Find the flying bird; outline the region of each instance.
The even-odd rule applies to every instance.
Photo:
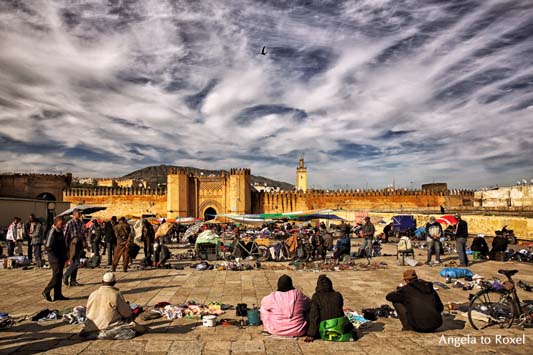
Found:
[[[262,55],[266,55],[267,53],[266,48],[267,47],[263,46],[261,52]]]

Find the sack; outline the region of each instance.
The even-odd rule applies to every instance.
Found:
[[[344,321],[344,317],[336,318],[320,322],[319,329],[320,336],[322,340],[329,341],[344,342],[349,341],[352,337],[351,333],[344,333],[343,329]]]
[[[458,278],[471,277],[474,275],[471,270],[464,268],[444,268],[439,272],[440,276],[447,278]]]
[[[247,309],[247,304],[241,303],[242,304],[237,304],[236,309],[236,315],[239,317],[247,317],[248,307]]]
[[[400,251],[406,251],[414,249],[412,247],[411,240],[406,236],[403,237],[401,237],[397,245],[397,250]]]

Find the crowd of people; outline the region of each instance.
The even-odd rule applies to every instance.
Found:
[[[9,227],[6,241],[8,255],[23,254],[22,242],[27,240],[27,255],[39,267],[43,265],[43,252],[46,252],[52,275],[41,296],[48,301],[69,300],[63,295],[62,286],[76,287],[81,285],[78,281],[78,271],[82,257],[87,253],[91,254],[92,263],[97,267],[102,262],[101,257],[107,255],[107,264],[111,269],[104,274],[101,287],[90,295],[87,306],[87,321],[80,335],[90,338],[129,338],[147,330],[135,322],[130,307],[116,286],[115,271],[122,260],[122,271],[127,272],[132,260],[142,247],[144,253],[143,264],[159,266],[169,258],[168,248],[164,244],[169,234],[168,229],[161,233],[147,220],[143,220],[134,228],[124,217],[103,221],[93,220],[88,223],[83,221],[80,210],[74,210],[71,218],[66,223],[63,217],[56,217],[48,231],[42,220],[31,215],[26,223],[15,217]],[[325,274],[319,276],[314,294],[309,298],[302,291],[295,288],[290,276],[284,275],[279,278],[277,290],[262,299],[260,311],[265,333],[278,336],[305,337],[306,343],[325,336],[326,331],[335,331],[344,339],[358,339],[352,323],[344,316],[344,303],[342,295],[334,290],[332,282]],[[201,229],[187,237],[188,243],[194,243],[195,236],[204,229],[211,228],[219,235],[232,234],[235,239],[251,233],[284,240],[295,239],[297,248],[299,238],[306,239],[310,258],[324,259],[329,250],[336,261],[347,255],[354,255],[351,250],[351,235],[354,231],[363,239],[357,254],[363,254],[377,239],[387,242],[391,233],[390,224],[385,227],[383,234],[376,237],[376,229],[368,216],[363,223],[354,228],[346,224],[340,225],[338,239],[334,243],[333,230],[322,223],[316,227],[298,227],[293,223],[268,224],[251,231],[240,230],[238,226],[229,224],[205,224]],[[433,332],[441,326],[443,305],[431,282],[419,279],[414,269],[404,271],[402,286],[386,295],[386,300],[392,303],[403,329],[419,332]],[[436,264],[440,263],[443,234],[443,227],[431,216],[425,227],[427,246],[427,263],[431,263],[434,254]],[[469,263],[466,253],[466,243],[468,236],[468,223],[456,214],[457,223],[453,232],[461,266],[467,267]],[[490,257],[491,252],[482,236],[478,236],[473,240],[471,248],[484,256]],[[506,243],[495,240],[497,250],[508,248]]]

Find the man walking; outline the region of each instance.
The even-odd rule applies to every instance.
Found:
[[[461,215],[457,213],[455,217],[457,221],[455,233],[456,248],[459,258],[460,262],[460,266],[467,267],[469,263],[466,252],[466,245],[468,234],[468,225],[466,221],[462,220]]]
[[[67,251],[65,239],[63,231],[64,222],[63,217],[57,217],[54,219],[54,223],[45,241],[45,248],[47,252],[49,265],[52,271],[52,277],[42,294],[46,301],[52,301],[50,293],[54,289],[54,301],[63,300],[68,300],[68,298],[62,295],[62,283],[63,271],[67,256]]]
[[[427,245],[427,259],[426,263],[428,266],[431,262],[432,256],[433,251],[436,257],[435,266],[441,263],[440,257],[440,251],[441,247],[440,240],[443,234],[442,226],[436,221],[435,217],[431,216],[428,223],[427,223],[425,228]]]
[[[70,264],[65,273],[63,280],[64,284],[68,286],[82,286],[77,281],[77,275],[81,257],[86,244],[85,232],[82,220],[81,219],[81,214],[79,210],[73,210],[72,219],[67,222],[65,229],[65,238],[69,256]]]
[[[118,264],[121,258],[123,259],[123,271],[126,272],[130,261],[130,255],[129,251],[132,243],[132,238],[131,227],[127,223],[125,217],[121,217],[119,223],[114,227],[114,231],[117,239],[117,245],[114,254],[112,266],[112,271],[115,272]]]
[[[32,248],[35,258],[36,266],[40,268],[44,265],[42,265],[42,247],[44,231],[44,227],[40,220],[36,218],[34,214],[31,214],[29,218],[28,233],[29,240],[28,251],[28,257],[31,262]]]

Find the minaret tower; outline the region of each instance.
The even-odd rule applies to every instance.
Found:
[[[301,191],[306,192],[307,190],[307,169],[305,166],[304,159],[304,155],[302,154],[299,160],[299,164],[296,171],[296,182],[295,186],[297,191]]]

